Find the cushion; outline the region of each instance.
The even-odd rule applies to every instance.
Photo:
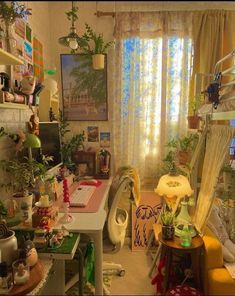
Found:
[[[186,285],[178,285],[174,287],[169,289],[166,294],[166,296],[192,296],[190,295],[197,296],[203,296],[202,292],[201,292],[190,286]]]

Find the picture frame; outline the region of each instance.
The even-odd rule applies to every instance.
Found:
[[[107,79],[107,55],[105,55],[105,65],[104,69],[98,70],[94,70],[92,66],[92,56],[84,54],[60,54],[61,65],[62,85],[62,91],[63,113],[66,119],[70,121],[108,121]]]
[[[106,148],[110,147],[110,132],[100,132],[100,147]]]
[[[93,176],[95,175],[96,167],[96,153],[91,151],[77,151],[73,153],[72,159],[75,164],[75,175],[79,176],[77,177],[88,176]]]

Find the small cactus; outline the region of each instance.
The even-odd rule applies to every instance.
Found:
[[[170,209],[166,206],[164,206],[161,212],[160,217],[162,225],[167,226],[172,226],[174,223],[175,215],[172,211],[171,209]]]

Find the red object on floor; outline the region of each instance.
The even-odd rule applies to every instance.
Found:
[[[174,287],[169,289],[166,294],[166,296],[203,296],[203,293],[199,291],[194,288],[187,285],[178,285]]]

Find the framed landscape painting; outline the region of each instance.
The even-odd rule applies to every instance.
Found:
[[[101,70],[94,70],[92,66],[92,59],[90,55],[80,54],[61,54],[61,63],[62,85],[63,115],[68,121],[103,121],[108,120],[107,88],[107,55],[105,55],[105,68]]]

